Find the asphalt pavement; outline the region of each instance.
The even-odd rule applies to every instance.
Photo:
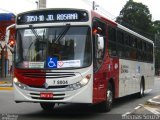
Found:
[[[130,115],[140,115],[138,116],[133,116],[135,117],[144,118],[142,119],[147,119],[149,117],[153,117],[153,118],[157,117],[155,118],[160,119],[160,94],[150,99],[145,102],[144,103],[144,104],[137,105],[137,107],[132,110],[134,111],[130,111],[124,114],[123,113],[124,119],[130,119],[130,117],[134,117]],[[0,79],[0,90],[13,90],[14,88],[12,86],[12,76],[7,76],[9,77],[1,78]],[[159,81],[160,79],[160,77],[156,77],[158,78]],[[151,116],[152,115],[157,115],[155,116]],[[147,115],[151,115],[150,116],[146,116]],[[144,115],[145,115],[145,116],[141,116]]]

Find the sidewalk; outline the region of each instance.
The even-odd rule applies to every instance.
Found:
[[[6,76],[8,77],[5,77],[1,78],[0,76],[0,87],[12,87],[12,76]]]

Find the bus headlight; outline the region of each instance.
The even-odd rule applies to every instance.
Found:
[[[14,84],[15,83],[19,82],[18,81],[18,80],[15,76],[13,79]]]
[[[86,83],[87,85],[91,77],[91,74],[88,75],[80,81],[76,83],[69,85],[68,85],[66,89],[69,90],[75,90],[80,88],[86,85]]]
[[[19,82],[18,79],[19,78],[14,77],[13,80],[14,84],[18,86],[18,87],[22,89],[26,89],[28,87],[24,84]]]

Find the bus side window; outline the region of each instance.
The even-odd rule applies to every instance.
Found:
[[[125,50],[124,41],[124,32],[120,30],[117,30],[117,49],[118,55],[120,58],[124,58],[125,54]]]
[[[143,40],[139,39],[137,41],[137,59],[140,61],[142,61],[142,41]]]
[[[136,60],[137,58],[137,39],[136,38],[132,36],[131,39],[131,50],[130,59],[132,60]]]
[[[108,26],[108,51],[110,56],[117,56],[116,42],[116,29],[110,26]]]
[[[125,51],[124,55],[125,53],[125,58],[128,59],[129,59],[130,53],[130,46],[129,48],[130,41],[130,37],[127,32],[126,34],[125,32],[124,39]]]
[[[146,53],[147,49],[146,42],[143,42],[143,49],[142,47],[143,51],[143,61],[146,62],[147,62],[146,58],[147,59]]]

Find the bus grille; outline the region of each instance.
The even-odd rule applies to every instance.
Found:
[[[71,77],[75,76],[75,73],[71,72],[47,72],[43,73],[39,72],[41,73],[36,72],[38,73],[31,72],[33,73],[27,72],[29,73],[23,73],[24,78],[25,77],[36,78],[49,78],[47,79],[51,78],[49,79],[56,78],[62,78]]]
[[[48,86],[47,90],[48,89],[62,89],[67,87],[69,85],[61,85],[59,86]],[[29,85],[29,87],[33,88],[37,88],[46,89],[45,86],[33,86]]]

